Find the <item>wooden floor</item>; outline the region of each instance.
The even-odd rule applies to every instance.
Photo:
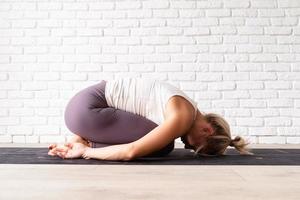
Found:
[[[144,200],[149,199],[214,199],[231,200],[236,199],[243,200],[264,199],[281,200],[300,199],[300,166],[210,166],[206,165],[196,166],[186,166],[178,165],[174,166],[166,165],[124,165],[120,166],[114,165],[10,165],[2,164],[0,167],[0,200],[25,200],[40,199],[44,200],[57,199],[70,199],[75,200],[83,199],[87,200],[104,199],[140,199]],[[275,145],[275,147],[286,148],[300,148],[299,145]],[[264,145],[264,148],[274,148],[274,145]],[[1,146],[10,146],[2,144]]]

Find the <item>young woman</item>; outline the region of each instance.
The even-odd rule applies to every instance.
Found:
[[[174,140],[180,137],[186,148],[194,150],[196,154],[215,155],[222,155],[228,146],[233,146],[242,154],[252,154],[245,149],[247,144],[244,139],[238,136],[231,140],[230,126],[221,116],[212,113],[206,114],[200,112],[197,107],[197,104],[182,91],[176,87],[166,82],[151,79],[131,78],[124,78],[116,80],[102,81],[79,92],[71,99],[66,108],[65,113],[65,120],[66,126],[76,135],[71,141],[62,145],[53,144],[49,146],[49,155],[65,158],[77,158],[82,157],[86,159],[117,160],[132,160],[139,157],[150,156],[164,156],[170,153],[174,148]]]

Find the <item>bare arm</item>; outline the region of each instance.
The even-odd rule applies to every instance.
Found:
[[[87,159],[91,158],[95,159],[104,160],[131,160],[132,158],[131,152],[132,146],[131,142],[127,144],[112,145],[110,146],[99,148],[87,148],[83,154],[82,157],[86,158]]]
[[[100,148],[87,148],[83,156],[85,158],[91,158],[105,160],[131,160],[151,153],[161,149],[175,139],[183,134],[189,129],[192,124],[193,114],[193,109],[189,103],[185,100],[183,101],[181,97],[174,97],[170,99],[167,108],[167,114],[166,119],[163,124],[160,125],[138,140],[127,144],[114,145],[106,147]]]

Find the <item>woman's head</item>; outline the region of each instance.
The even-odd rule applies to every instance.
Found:
[[[222,155],[226,150],[228,146],[234,147],[242,154],[253,154],[246,150],[246,146],[248,145],[242,137],[238,136],[231,140],[231,134],[229,125],[224,118],[217,114],[211,113],[206,114],[202,115],[198,110],[197,117],[195,122],[191,128],[185,136],[181,137],[182,142],[185,144],[185,148],[194,150],[196,154],[217,155]]]

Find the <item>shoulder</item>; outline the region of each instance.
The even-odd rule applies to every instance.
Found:
[[[195,111],[194,107],[193,106],[188,100],[181,96],[177,95],[175,95],[168,100],[166,107],[166,119],[175,117],[176,119],[177,117],[182,124],[183,125],[189,127],[192,125],[194,117]]]

